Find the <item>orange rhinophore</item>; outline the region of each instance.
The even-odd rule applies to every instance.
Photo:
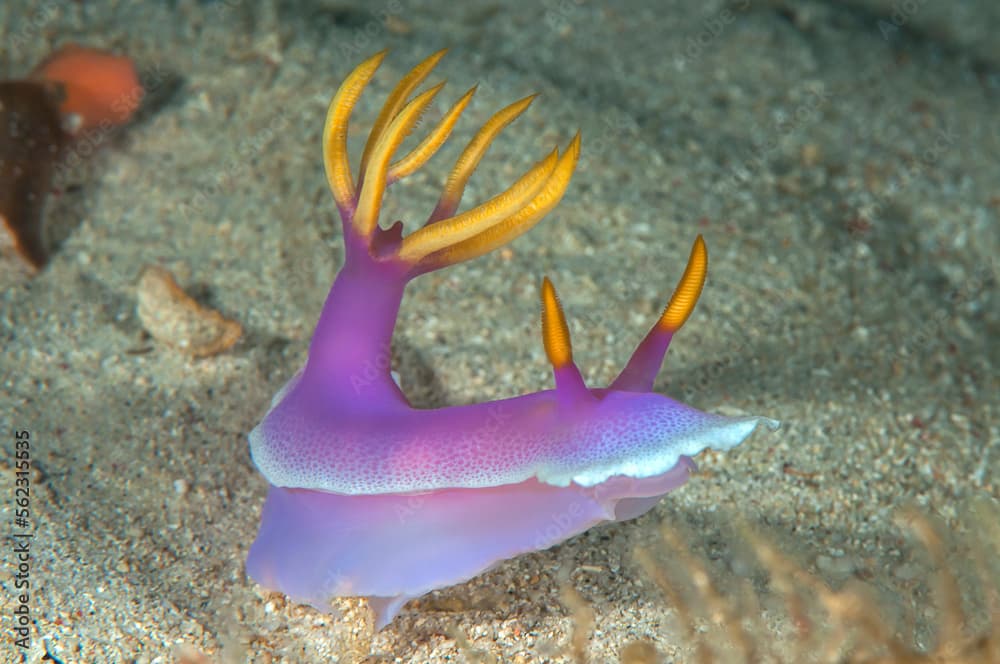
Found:
[[[143,92],[134,64],[128,57],[113,55],[106,51],[69,44],[56,51],[35,68],[31,76],[58,83],[63,87],[63,97],[59,106],[67,131],[72,134],[100,127],[124,124],[132,117],[142,98]]]

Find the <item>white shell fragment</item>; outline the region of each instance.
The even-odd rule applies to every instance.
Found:
[[[181,289],[172,273],[166,269],[158,266],[147,266],[141,275],[137,290],[137,313],[146,331],[155,339],[177,350],[195,357],[204,357],[217,354],[231,348],[242,334],[242,327],[239,322],[226,318],[215,310],[202,306]]]

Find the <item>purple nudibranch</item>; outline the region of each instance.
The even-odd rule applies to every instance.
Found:
[[[696,239],[685,272],[666,308],[616,380],[608,388],[588,389],[573,361],[568,328],[551,282],[542,283],[542,335],[546,353],[554,368],[555,388],[495,402],[431,409],[413,409],[389,372],[388,351],[406,282],[418,275],[481,256],[525,233],[558,203],[570,181],[581,147],[578,133],[562,153],[555,149],[504,192],[467,212],[457,213],[465,184],[494,138],[532,103],[531,96],[498,111],[473,138],[452,169],[436,208],[421,228],[403,237],[401,221],[384,230],[377,222],[385,189],[419,168],[442,146],[476,89],[468,90],[414,149],[394,162],[393,155],[443,84],[408,99],[445,53],[441,50],[417,66],[392,90],[370,133],[361,158],[358,181],[352,178],[346,143],[348,119],[357,100],[385,56],[383,51],[365,61],[348,76],[330,103],[323,135],[324,165],[342,223],[346,257],[319,317],[305,365],[273,399],[269,412],[249,436],[252,459],[270,485],[259,532],[247,559],[248,574],[262,586],[329,612],[334,596],[367,596],[379,629],[389,623],[408,599],[467,580],[512,557],[554,545],[605,521],[631,519],[651,509],[663,495],[684,483],[693,467],[691,458],[707,448],[725,451],[741,443],[761,422],[775,429],[778,422],[762,417],[727,417],[705,413],[651,391],[670,341],[693,310],[707,274],[707,251],[701,236]]]

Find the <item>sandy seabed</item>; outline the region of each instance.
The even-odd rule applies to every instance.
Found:
[[[909,643],[930,648],[935,561],[893,521],[901,508],[915,507],[940,524],[970,609],[969,630],[983,630],[990,616],[980,580],[964,532],[987,533],[968,506],[1000,498],[998,413],[1000,202],[1000,8],[993,2],[530,2],[304,2],[44,3],[10,0],[0,7],[0,70],[6,79],[23,75],[50,51],[69,41],[125,52],[135,59],[149,93],[132,126],[100,139],[100,150],[62,173],[46,214],[53,253],[49,265],[29,283],[7,286],[1,296],[4,523],[13,521],[15,431],[30,431],[32,462],[31,648],[16,647],[16,555],[4,547],[1,660],[34,662],[445,661],[573,662],[573,630],[593,619],[580,647],[593,662],[632,661],[639,640],[668,662],[696,661],[678,602],[659,588],[650,570],[680,559],[661,541],[660,522],[666,522],[721,588],[758,595],[761,642],[794,639],[795,631],[765,574],[748,562],[747,526],[830,586],[865,580]],[[548,387],[551,379],[537,330],[537,289],[543,274],[555,281],[571,321],[577,361],[591,386],[613,379],[678,279],[694,235],[704,233],[711,255],[710,277],[696,314],[675,341],[656,389],[708,411],[765,414],[784,422],[779,433],[760,432],[730,454],[702,456],[700,474],[642,519],[601,528],[410,604],[387,629],[370,636],[364,606],[345,600],[328,616],[260,589],[243,571],[267,486],[249,459],[246,438],[273,394],[303,362],[315,317],[342,257],[339,229],[323,173],[319,140],[328,99],[353,65],[384,47],[392,51],[355,111],[355,155],[390,86],[421,58],[446,45],[452,49],[435,74],[450,80],[432,115],[478,80],[480,87],[450,143],[427,168],[392,189],[382,219],[423,219],[463,141],[497,108],[536,90],[542,96],[495,144],[467,190],[466,201],[484,201],[581,127],[584,156],[560,208],[509,250],[417,280],[408,289],[396,333],[394,364],[415,404],[431,406],[495,399]],[[136,313],[136,282],[147,264],[164,265],[200,301],[241,322],[244,336],[231,351],[195,360],[148,338]]]

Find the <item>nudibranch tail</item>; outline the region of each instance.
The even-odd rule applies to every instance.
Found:
[[[639,392],[651,391],[673,335],[683,326],[693,311],[702,291],[707,274],[707,250],[703,237],[698,235],[692,247],[686,268],[673,294],[658,320],[634,352],[627,365],[611,385],[609,389]]]

